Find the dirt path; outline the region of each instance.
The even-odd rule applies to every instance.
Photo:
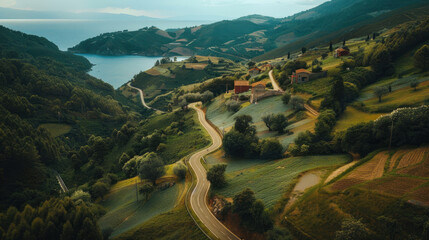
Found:
[[[353,161],[349,163],[341,167],[340,167],[331,173],[325,181],[324,184],[326,184],[344,172],[351,167],[355,165],[358,161]]]
[[[279,86],[277,82],[274,78],[273,75],[273,71],[272,69],[269,73],[269,77],[270,79],[274,90],[283,92],[283,89],[279,87]]]

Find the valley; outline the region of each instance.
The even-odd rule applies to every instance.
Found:
[[[161,29],[155,26],[100,34],[63,51],[50,40],[0,26],[0,230],[0,239],[89,239],[93,240],[116,239],[248,239],[265,240],[286,239],[337,240],[428,239],[429,227],[429,106],[429,18],[428,3],[418,0],[407,1],[331,0],[302,12],[278,18],[255,14],[229,20],[182,28]]]

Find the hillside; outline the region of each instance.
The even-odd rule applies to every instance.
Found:
[[[57,196],[59,187],[55,177],[55,172],[65,173],[76,169],[73,174],[65,175],[66,183],[80,184],[91,179],[97,178],[96,168],[101,165],[105,148],[100,148],[91,153],[94,142],[99,140],[107,145],[111,144],[110,140],[103,138],[111,135],[114,128],[120,128],[132,114],[141,119],[141,115],[126,107],[128,100],[124,99],[117,101],[112,86],[90,76],[85,71],[91,66],[86,59],[66,52],[61,52],[54,44],[43,38],[25,34],[0,27],[2,52],[3,59],[0,60],[0,79],[2,86],[0,90],[1,132],[0,165],[2,182],[0,186],[1,195],[0,206],[2,210],[11,205],[21,207],[26,203],[38,204],[50,196]],[[78,161],[69,161],[72,155],[85,144],[89,152]],[[89,164],[89,158],[94,158],[99,160]],[[79,170],[86,163],[88,168]],[[140,107],[136,109],[146,115]],[[99,150],[101,155],[96,156]]]
[[[373,33],[413,19],[419,19],[427,14],[427,3],[423,0],[402,1],[398,0],[392,1],[383,0],[379,1],[363,0],[356,1],[344,0],[333,0],[309,10],[281,19],[274,18],[257,15],[250,15],[230,21],[222,21],[211,24],[188,28],[163,31],[153,27],[130,32],[126,31],[113,33],[107,33],[84,41],[69,50],[81,53],[97,53],[107,55],[120,55],[133,54],[149,56],[159,55],[170,56],[178,55],[189,56],[194,54],[208,56],[215,56],[227,58],[234,60],[244,60],[254,58],[258,61],[285,56],[289,52],[297,51],[304,47],[311,48],[321,44],[326,44],[330,41],[339,41],[345,38],[351,38]]]

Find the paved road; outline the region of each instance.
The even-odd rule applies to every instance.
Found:
[[[284,90],[280,88],[276,80],[274,79],[273,75],[273,71],[272,69],[269,73],[269,77],[270,79],[274,90],[281,91],[282,91]]]
[[[161,112],[165,112],[151,107],[147,105],[144,99],[144,92],[140,89],[131,85],[131,82],[128,82],[127,86],[138,91],[139,91],[142,104],[145,108],[150,109]]]
[[[214,128],[206,121],[204,112],[200,109],[196,107],[196,103],[188,105],[197,111],[199,120],[200,122],[207,131],[211,137],[213,142],[211,146],[196,153],[190,157],[189,164],[192,169],[195,173],[197,183],[191,194],[190,201],[190,205],[193,210],[199,219],[218,239],[227,240],[235,240],[240,239],[225,227],[210,211],[207,204],[207,196],[210,186],[210,182],[206,178],[206,171],[200,161],[201,158],[208,153],[218,149],[222,144],[222,139]]]

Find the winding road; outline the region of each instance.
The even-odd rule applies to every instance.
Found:
[[[273,71],[272,69],[269,73],[269,77],[271,81],[274,91],[275,90],[283,92],[283,89],[280,88],[276,80],[274,79],[273,75]]]
[[[146,108],[149,109],[156,110],[154,111],[164,112],[164,111],[153,108],[147,105],[144,99],[144,92],[139,88],[135,87],[131,85],[131,82],[128,82],[127,86],[138,91],[139,91],[142,105]]]
[[[202,223],[209,231],[219,239],[226,240],[235,240],[240,239],[221,223],[212,213],[208,207],[207,200],[207,196],[210,186],[210,182],[206,178],[206,171],[200,160],[203,156],[219,148],[222,144],[222,140],[218,133],[207,121],[205,117],[205,113],[193,103],[188,106],[196,110],[200,122],[207,131],[212,139],[212,145],[192,155],[189,160],[189,164],[196,176],[196,185],[191,194],[190,199],[190,205],[192,209]]]

